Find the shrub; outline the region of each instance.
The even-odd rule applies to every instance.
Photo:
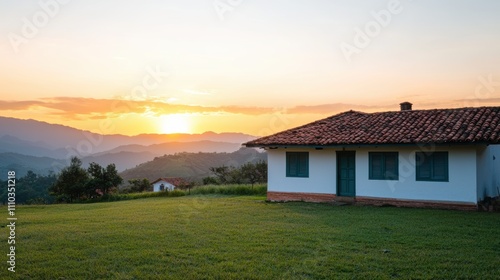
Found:
[[[265,195],[267,191],[267,187],[265,184],[253,185],[255,186],[247,185],[215,185],[201,186],[193,188],[190,193],[180,190],[153,192],[131,193],[121,194],[117,193],[113,194],[104,194],[103,196],[84,200],[76,201],[82,203],[111,202],[115,201],[139,199],[157,197],[179,197],[189,195],[207,195],[211,194],[228,195]]]
[[[211,185],[196,187],[192,189],[191,194],[199,194],[204,195],[211,194],[234,195],[265,195],[267,191],[267,186],[264,184],[260,185],[254,185],[253,187],[250,185]]]

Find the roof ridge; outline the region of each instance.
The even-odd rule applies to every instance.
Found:
[[[316,146],[329,145],[360,144],[386,144],[393,143],[404,144],[427,143],[480,143],[500,144],[500,106],[483,106],[481,107],[471,107],[393,111],[367,113],[352,110],[346,111],[309,123],[245,143],[248,146],[301,145],[312,145]]]

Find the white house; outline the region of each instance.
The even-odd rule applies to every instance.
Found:
[[[412,110],[410,102],[401,103],[401,111],[370,113],[350,111],[282,132],[245,143],[246,147],[260,147],[268,150],[268,199],[274,201],[312,201],[316,202],[347,201],[368,204],[389,204],[401,206],[414,206],[463,209],[476,209],[479,202],[487,197],[500,196],[500,107],[463,108],[455,109]]]
[[[171,191],[177,188],[183,181],[181,178],[159,178],[151,183],[153,186],[153,192],[166,191]]]

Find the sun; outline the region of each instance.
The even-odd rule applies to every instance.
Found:
[[[168,115],[164,115],[160,117],[159,124],[160,132],[164,134],[185,133],[191,133],[191,127],[189,117],[188,115],[180,114],[170,114]]]

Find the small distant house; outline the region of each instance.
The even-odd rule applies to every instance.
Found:
[[[268,201],[305,201],[322,202],[347,201],[366,204],[469,209],[476,209],[479,202],[486,198],[500,195],[500,107],[461,108],[453,109],[412,110],[412,103],[403,102],[400,111],[369,113],[349,111],[275,134],[245,143],[246,147],[261,147],[268,151]]]
[[[165,191],[171,191],[175,189],[179,186],[183,184],[185,181],[181,178],[176,178],[170,177],[168,178],[160,178],[156,180],[151,183],[153,186],[153,190],[154,192]]]

